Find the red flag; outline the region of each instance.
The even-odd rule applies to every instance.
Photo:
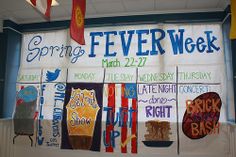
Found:
[[[35,9],[36,9],[44,15],[46,19],[50,19],[50,14],[52,2],[52,0],[30,0],[31,3]]]
[[[86,7],[86,0],[73,0],[72,14],[70,26],[70,34],[72,39],[73,39],[81,45],[85,45],[84,32],[84,22]]]

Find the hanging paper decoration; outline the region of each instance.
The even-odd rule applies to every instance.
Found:
[[[51,10],[52,0],[30,0],[31,3],[33,7],[41,13],[43,14],[46,19],[50,19],[50,12]]]
[[[72,13],[70,28],[70,34],[72,39],[73,39],[81,45],[85,45],[84,32],[84,23],[86,7],[86,0],[73,0]]]

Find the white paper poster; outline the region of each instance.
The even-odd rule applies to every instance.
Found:
[[[35,81],[39,84],[40,103],[37,108],[38,112],[37,146],[42,146],[66,149],[79,149],[112,153],[153,154],[195,154],[200,152],[203,154],[228,153],[229,141],[228,129],[226,124],[231,117],[228,111],[234,111],[233,100],[228,101],[227,92],[233,92],[226,88],[225,64],[221,25],[217,24],[152,24],[150,25],[130,25],[107,27],[89,28],[85,29],[85,37],[86,45],[79,45],[71,39],[67,30],[59,30],[36,33],[27,33],[23,35],[21,63],[18,80],[22,83],[30,84]]]
[[[65,69],[54,69],[50,68],[52,69],[43,69],[42,82],[41,87],[40,108],[38,125],[37,144],[39,146],[44,146],[56,148],[60,148],[61,142],[62,133],[61,130],[61,123],[63,116],[63,109],[65,94],[66,85],[65,82],[66,82],[67,70]]]

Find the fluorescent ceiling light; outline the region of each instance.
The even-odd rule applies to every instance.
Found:
[[[56,0],[52,0],[52,6],[58,6],[59,4]],[[31,0],[26,0],[26,1],[32,5],[33,4],[29,1]]]

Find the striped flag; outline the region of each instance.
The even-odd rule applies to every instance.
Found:
[[[231,0],[231,28],[230,35],[230,39],[236,39],[236,0]]]
[[[52,0],[30,0],[31,3],[33,7],[41,13],[43,14],[46,19],[50,19],[50,12],[51,10]]]
[[[105,124],[103,124],[103,136],[102,151],[107,152],[119,152],[126,153],[130,152],[133,153],[137,153],[137,85],[129,83],[125,84],[116,84],[113,83],[109,84],[104,84],[104,94],[103,113],[102,117]]]

